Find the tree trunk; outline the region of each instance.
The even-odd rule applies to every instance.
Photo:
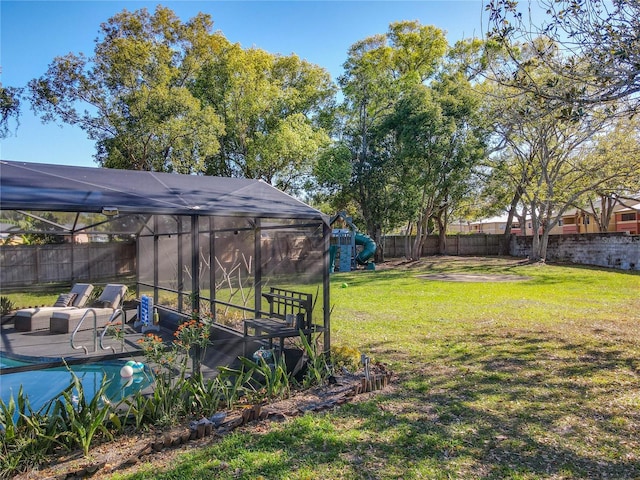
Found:
[[[509,250],[508,246],[510,242],[512,223],[513,223],[513,219],[516,213],[517,207],[521,197],[520,188],[518,188],[513,198],[509,209],[507,221],[504,234],[503,235],[503,241],[500,243],[499,252],[500,255],[504,255],[508,254]],[[522,232],[522,226],[521,229]]]
[[[532,248],[529,256],[529,260],[532,262],[536,262],[540,260],[541,259],[540,254],[540,238],[538,234],[534,233],[532,236]]]
[[[618,202],[618,199],[608,195],[601,195],[600,199],[601,201],[601,210],[600,215],[598,219],[599,227],[599,231],[604,233],[608,232],[609,224],[614,208]],[[595,209],[592,203],[592,209],[595,214]]]
[[[440,255],[445,255],[447,246],[446,231],[446,211],[442,214],[437,216],[438,228],[439,232],[438,233],[438,251]],[[444,221],[443,217],[444,215]]]
[[[531,210],[532,236],[532,247],[531,252],[529,258],[531,262],[537,262],[542,260],[541,252],[540,231],[540,220],[534,205]]]
[[[419,260],[421,256],[422,234],[421,228],[417,228],[416,232],[416,236],[414,239],[410,254],[409,259],[413,261],[415,260]]]
[[[375,229],[374,235],[371,236],[376,244],[376,251],[374,257],[374,263],[380,263],[384,262],[384,241],[382,233],[382,228],[378,225]]]
[[[405,257],[407,260],[410,258],[411,252],[411,234],[413,227],[412,228],[412,223],[410,220],[407,225],[407,228],[404,237],[404,249]]]
[[[546,260],[546,256],[548,244],[549,236],[549,230],[545,228],[542,234],[539,248],[540,246],[539,260],[543,262],[547,261]]]
[[[423,243],[423,229],[426,228],[424,224],[422,217],[416,224],[416,235],[414,239],[410,254],[410,260],[419,260],[421,256],[422,247]]]

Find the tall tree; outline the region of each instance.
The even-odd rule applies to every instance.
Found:
[[[152,15],[145,8],[132,13],[125,10],[101,25],[101,41],[97,40],[93,58],[71,53],[55,59],[44,76],[29,83],[33,108],[47,121],[56,120],[81,127],[97,145],[96,159],[102,166],[186,173],[203,171],[205,159],[219,150],[218,136],[224,129],[214,109],[201,103],[190,91],[199,67],[207,56],[212,55],[227,41],[219,34],[211,34],[212,22],[208,15],[200,14],[183,24],[168,8],[158,7]]]
[[[484,155],[484,145],[474,125],[474,120],[478,99],[471,89],[466,77],[458,70],[440,75],[430,86],[420,85],[398,102],[394,114],[388,117],[386,125],[394,133],[398,150],[397,158],[402,170],[400,182],[406,193],[416,200],[411,219],[415,230],[415,239],[409,251],[409,256],[414,259],[420,258],[423,245],[429,230],[429,223],[431,219],[437,223],[439,235],[439,252],[446,252],[446,231],[449,214],[470,191],[473,167]]]
[[[613,119],[613,125],[593,139],[594,146],[587,160],[602,167],[600,168],[613,174],[618,167],[620,159],[628,163],[631,168],[628,171],[629,175],[612,175],[610,181],[600,184],[593,192],[589,192],[574,206],[594,219],[600,232],[607,232],[615,207],[620,204],[624,205],[629,201],[634,203],[638,200],[632,196],[637,195],[640,188],[640,125],[637,117]]]
[[[300,59],[295,55],[285,56],[275,55],[256,48],[244,50],[238,44],[226,44],[216,56],[208,59],[197,78],[194,91],[199,99],[219,113],[226,130],[220,138],[221,149],[207,160],[207,174],[260,178],[293,194],[300,191],[311,174],[317,153],[329,140],[326,128],[334,100],[335,88],[327,71]]]
[[[339,79],[345,98],[346,123],[343,142],[350,148],[352,154],[353,174],[350,190],[361,211],[368,233],[380,245],[383,231],[409,218],[407,212],[399,207],[405,203],[396,187],[390,181],[394,173],[395,144],[381,127],[386,117],[393,113],[394,106],[406,91],[430,79],[438,70],[448,46],[443,31],[432,26],[423,26],[414,21],[392,22],[386,35],[376,35],[357,42],[349,49],[348,58],[344,65],[345,72]],[[376,260],[381,260],[379,251]]]

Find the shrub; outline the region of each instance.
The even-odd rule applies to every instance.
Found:
[[[15,305],[14,304],[9,298],[5,296],[1,296],[0,299],[0,315],[5,315],[15,309]]]
[[[344,368],[351,372],[358,370],[361,360],[361,353],[358,349],[346,346],[331,346],[331,363],[336,370],[340,370]]]

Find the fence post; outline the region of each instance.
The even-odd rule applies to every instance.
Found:
[[[36,282],[41,283],[40,272],[41,271],[40,266],[40,246],[36,244],[35,253],[35,276]]]

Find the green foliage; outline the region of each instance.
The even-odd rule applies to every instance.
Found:
[[[191,356],[192,360],[192,370],[195,375],[198,375],[200,371],[200,365],[205,355],[207,347],[210,342],[209,340],[213,321],[210,314],[202,315],[194,310],[191,320],[181,323],[174,334],[173,346],[176,347],[177,351],[181,351],[186,357]]]
[[[58,220],[53,212],[41,212],[37,218],[30,215],[20,216],[16,223],[21,231],[51,232],[49,233],[25,233],[20,235],[21,243],[25,245],[36,245],[59,244],[64,242],[64,237],[58,234],[60,228],[56,223]]]
[[[10,131],[9,123],[12,118],[17,122],[19,117],[20,107],[20,99],[21,89],[10,87],[5,87],[0,84],[0,138],[5,138],[9,135]]]
[[[6,296],[0,296],[0,315],[5,315],[15,309],[15,304]]]
[[[57,120],[82,127],[97,144],[97,160],[105,167],[242,177],[262,179],[291,193],[301,191],[310,176],[317,151],[329,142],[328,131],[332,124],[332,107],[335,88],[327,71],[297,57],[276,55],[255,48],[245,49],[231,43],[219,32],[213,32],[213,21],[209,15],[201,13],[183,24],[169,8],[158,6],[153,14],[144,9],[131,12],[124,10],[101,24],[101,35],[96,44],[93,57],[71,54],[55,59],[44,76],[29,83],[30,99],[35,110],[47,121]],[[92,107],[83,112],[81,107]]]
[[[314,205],[317,206],[322,202],[326,202],[328,207],[320,209],[328,213],[347,210],[345,203],[349,203],[349,197],[345,195],[353,178],[352,153],[347,144],[340,142],[323,149],[319,152],[313,173],[317,186],[317,190],[314,197]]]
[[[290,375],[287,369],[284,354],[278,356],[274,363],[268,363],[265,358],[259,357],[256,362],[243,357],[239,358],[241,362],[251,376],[257,383],[255,386],[256,391],[250,395],[260,401],[287,398],[291,393]]]
[[[195,84],[195,95],[219,113],[225,126],[225,133],[220,138],[221,150],[207,161],[207,174],[262,179],[290,193],[298,192],[304,186],[312,171],[317,151],[328,143],[327,118],[330,114],[335,88],[325,70],[293,55],[285,56],[274,55],[259,49],[242,49],[238,44],[227,44],[205,62]]]
[[[136,431],[140,431],[146,423],[151,423],[152,417],[150,413],[153,408],[152,404],[153,398],[142,394],[140,391],[136,391],[133,395],[122,400],[123,412],[124,412],[122,424],[125,425],[133,419],[133,424]]]
[[[143,404],[145,408],[144,412],[145,422],[163,427],[167,427],[175,425],[180,421],[184,419],[188,413],[186,400],[190,389],[189,381],[173,381],[173,377],[166,372],[163,372],[155,376],[154,388],[149,401]],[[139,393],[136,395],[143,395]]]
[[[219,150],[218,136],[223,130],[218,114],[194,97],[189,88],[194,80],[198,65],[224,37],[210,33],[212,22],[209,16],[201,13],[184,25],[168,8],[158,7],[152,15],[145,9],[134,12],[123,11],[101,25],[101,34],[91,59],[71,53],[55,59],[44,76],[29,83],[32,106],[47,121],[57,120],[82,127],[98,147],[97,158],[103,166],[121,168],[189,173],[203,171],[205,159]],[[83,109],[91,106],[92,115]]]
[[[545,260],[548,236],[569,209],[584,202],[586,197],[600,191],[629,189],[635,192],[638,184],[638,156],[630,153],[637,142],[637,126],[626,125],[612,116],[608,106],[598,105],[580,106],[580,112],[567,113],[565,103],[561,101],[549,101],[535,92],[522,91],[517,87],[497,84],[489,88],[483,108],[493,130],[505,147],[501,155],[493,158],[493,182],[501,182],[506,185],[530,217],[533,244],[530,260]],[[519,69],[524,82],[553,82],[557,92],[570,91],[575,83],[543,63],[533,61]],[[554,58],[560,56],[556,46],[548,41],[538,40],[524,50],[523,57],[541,54],[538,50],[543,50],[545,55]],[[620,136],[617,130],[627,133]]]
[[[347,369],[349,371],[354,372],[359,368],[361,360],[361,352],[356,348],[345,345],[331,345],[331,363],[334,369],[338,372],[343,368]]]
[[[327,361],[327,355],[323,352],[319,352],[315,343],[312,343],[301,333],[299,338],[306,357],[306,361],[305,366],[306,368],[304,377],[302,381],[302,388],[304,389],[325,384],[328,378],[333,372],[333,368]]]
[[[45,462],[53,452],[55,447],[73,448],[79,445],[86,456],[96,435],[100,433],[107,439],[113,438],[108,426],[119,428],[122,424],[104,397],[108,384],[105,377],[92,400],[87,399],[81,382],[71,370],[72,380],[69,386],[37,411],[33,410],[21,386],[15,401],[12,396],[7,404],[0,400],[0,450],[2,454],[0,464],[0,476],[6,476],[35,467]]]
[[[213,414],[222,406],[230,409],[242,402],[260,402],[288,397],[292,389],[291,378],[282,354],[273,365],[262,359],[256,362],[241,357],[241,368],[220,367],[216,378],[206,380],[198,370],[186,376],[188,353],[196,346],[204,350],[209,343],[208,332],[209,324],[194,319],[184,323],[177,332],[173,347],[166,348],[160,337],[148,335],[143,338],[141,345],[148,363],[155,369],[154,388],[152,394],[144,394],[140,391],[113,406],[105,396],[108,384],[105,377],[92,399],[87,398],[79,378],[72,371],[72,383],[37,412],[33,412],[21,388],[16,401],[12,398],[8,404],[0,401],[1,449],[0,474],[9,475],[44,463],[56,445],[67,448],[80,447],[86,456],[97,438],[111,440],[114,433],[124,433],[129,425],[138,431],[150,425],[160,428],[171,427],[190,418],[199,418]],[[305,342],[307,354],[310,359],[308,376],[303,385],[320,384],[327,375],[328,366],[321,355],[315,355],[315,350]]]
[[[637,35],[637,19],[640,14],[640,7],[636,1],[579,1],[563,0],[553,1],[545,0],[541,2],[541,11],[547,14],[542,16],[534,9],[528,9],[526,3],[512,0],[493,0],[487,3],[489,37],[510,51],[512,58],[517,58],[517,51],[520,46],[530,44],[542,37],[558,43],[565,52],[562,59],[546,59],[541,51],[534,58],[536,63],[543,63],[564,78],[572,82],[571,95],[556,90],[554,83],[544,82],[523,83],[518,71],[527,67],[531,60],[519,62],[515,74],[513,65],[509,67],[511,85],[527,91],[535,91],[546,100],[563,102],[570,108],[634,97],[640,85],[637,66],[640,60],[638,50],[635,46]],[[632,100],[630,107],[634,109]]]
[[[187,399],[188,410],[194,416],[202,415],[203,416],[208,416],[217,411],[223,403],[223,394],[218,384],[215,379],[204,379],[200,373],[191,377],[188,382],[189,388]]]
[[[470,190],[472,168],[484,154],[483,141],[484,131],[479,129],[476,112],[479,103],[468,84],[486,64],[481,60],[482,42],[462,42],[449,49],[443,32],[435,27],[405,21],[391,24],[386,35],[377,35],[358,42],[351,47],[344,74],[339,80],[345,94],[344,113],[344,136],[339,148],[349,148],[352,167],[351,184],[329,183],[333,188],[340,187],[342,195],[348,196],[358,204],[368,233],[379,243],[384,232],[406,225],[408,232],[416,228],[418,240],[429,231],[429,224],[437,221],[441,230],[445,230],[449,213],[458,207]],[[331,171],[325,168],[319,171],[322,180],[332,180]],[[419,250],[417,244],[411,257]]]
[[[220,367],[218,375],[214,378],[214,383],[218,391],[226,408],[232,408],[245,393],[250,392],[254,390],[250,383],[252,379],[253,371],[245,369],[244,365],[239,369],[235,369],[228,367]]]
[[[55,445],[62,445],[65,432],[55,417],[47,414],[51,405],[47,405],[34,412],[21,386],[16,397],[12,396],[7,404],[0,399],[0,465],[0,478],[8,478],[18,472],[23,472],[37,466],[47,460],[50,453]]]
[[[68,428],[67,432],[70,443],[80,445],[86,457],[92,442],[97,433],[102,433],[106,439],[112,439],[113,437],[105,422],[110,418],[111,408],[104,395],[109,383],[104,376],[100,386],[91,400],[87,399],[80,380],[73,371],[69,370],[72,376],[72,382],[62,393],[62,398],[55,399],[55,409],[61,417],[61,422]]]

